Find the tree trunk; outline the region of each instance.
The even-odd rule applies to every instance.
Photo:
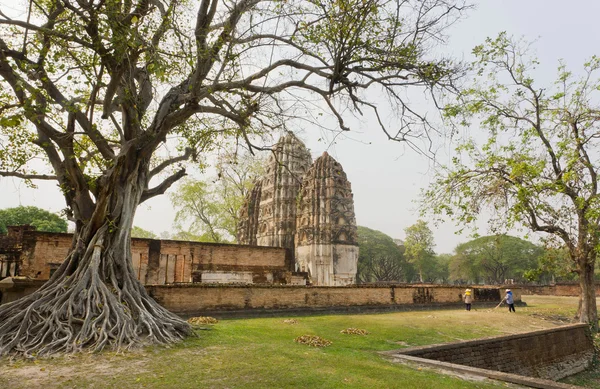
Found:
[[[581,292],[580,291],[579,308],[577,315],[580,322],[585,323],[589,323],[593,332],[598,332],[598,318],[596,300],[596,290],[594,276],[594,262],[587,260],[579,260],[579,271],[580,269],[579,277]]]
[[[131,157],[122,157],[103,178],[101,190],[98,194],[93,214],[88,220],[78,222],[71,251],[62,265],[38,291],[17,301],[0,306],[0,355],[19,354],[26,356],[47,355],[58,352],[76,352],[85,348],[95,352],[108,346],[120,350],[152,343],[166,344],[176,342],[192,332],[188,324],[156,303],[137,280],[131,263],[130,234],[134,215],[145,187],[148,169],[144,162]]]

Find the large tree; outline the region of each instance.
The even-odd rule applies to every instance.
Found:
[[[429,272],[426,275],[425,282],[436,283],[447,284],[450,279],[450,263],[452,255],[445,253],[436,255],[433,262],[433,266]]]
[[[435,246],[433,234],[426,221],[420,220],[405,229],[405,255],[408,260],[415,268],[419,276],[419,282],[423,283],[428,277],[435,270],[436,262],[436,255],[434,251]]]
[[[526,57],[529,46],[502,34],[473,49],[477,60],[473,65],[475,83],[462,92],[456,104],[447,108],[447,114],[456,124],[479,126],[472,138],[465,137],[451,166],[441,170],[438,179],[426,196],[426,206],[442,214],[452,215],[461,225],[474,221],[483,209],[491,210],[495,227],[525,226],[533,231],[547,234],[548,241],[556,247],[565,247],[569,258],[578,273],[581,290],[578,318],[597,329],[598,323],[594,278],[594,269],[600,240],[600,198],[598,189],[600,110],[598,103],[600,84],[597,80],[600,58],[594,57],[585,64],[581,79],[577,77],[560,64],[555,85],[541,85],[533,81],[537,62]]]
[[[403,282],[411,280],[414,272],[411,266],[404,257],[404,246],[397,245],[394,239],[380,231],[375,230],[362,226],[358,226],[357,232],[358,237],[359,253],[357,268],[357,280],[359,283],[380,282]]]
[[[7,226],[26,225],[26,224],[34,226],[38,231],[55,232],[67,232],[68,223],[65,219],[56,214],[34,206],[20,206],[18,207],[8,208],[0,210],[0,233],[7,233]]]
[[[539,257],[543,254],[544,250],[540,247],[528,241],[508,235],[501,234],[481,237],[458,245],[455,250],[455,255],[451,257],[450,265],[453,279],[474,282],[481,280],[491,284],[502,284],[507,279],[515,279],[523,282],[525,272],[537,267]]]
[[[131,265],[130,232],[137,205],[163,193],[186,174],[182,163],[209,150],[224,139],[241,138],[251,147],[255,134],[286,128],[292,119],[305,120],[309,109],[321,109],[335,119],[340,130],[349,130],[343,118],[347,111],[371,113],[391,140],[410,142],[423,136],[430,127],[426,119],[406,103],[404,88],[421,88],[431,91],[450,86],[457,73],[453,63],[429,52],[433,44],[443,39],[443,30],[460,16],[464,8],[461,0],[197,0],[156,0],[104,1],[47,0],[27,2],[26,20],[16,19],[0,11],[0,176],[58,181],[75,225],[74,244],[61,267],[41,289],[23,299],[0,307],[0,354],[15,353],[43,355],[59,351],[98,350],[108,346],[120,349],[146,343],[171,343],[189,334],[192,327],[154,302],[136,279]],[[33,171],[27,162],[43,155],[52,171]],[[385,117],[394,112],[399,115],[390,128]],[[369,96],[385,97],[375,103]]]

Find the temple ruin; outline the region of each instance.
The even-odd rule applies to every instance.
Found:
[[[342,286],[355,284],[358,258],[357,231],[351,186],[340,164],[326,152],[313,163],[310,153],[303,143],[293,133],[287,133],[276,145],[266,167],[266,173],[256,183],[240,211],[241,219],[238,231],[239,245],[132,238],[132,267],[143,285],[155,285],[185,283],[219,283],[305,285],[307,281],[316,286]],[[0,278],[23,277],[33,280],[47,280],[63,261],[72,245],[72,234],[38,232],[28,226],[10,226],[8,234],[0,236]]]
[[[244,242],[248,245],[257,245],[258,221],[259,209],[259,205],[261,197],[262,181],[258,180],[254,185],[253,189],[248,195],[243,206],[240,208],[240,223],[238,227],[238,242]]]
[[[265,174],[262,179],[261,192],[257,218],[258,230],[256,238],[258,245],[288,248],[294,250],[294,245],[296,217],[296,199],[301,183],[301,179],[310,166],[312,161],[309,151],[301,141],[292,133],[288,133],[279,140],[268,160]]]
[[[230,244],[131,238],[131,264],[138,280],[144,285],[183,284],[199,283],[208,284],[265,284],[306,285],[305,275],[294,272],[290,258],[291,254],[289,249],[274,247],[248,246]],[[72,245],[73,235],[66,233],[41,232],[30,226],[9,226],[7,235],[0,234],[0,280],[13,277],[44,281],[49,279],[66,258]]]
[[[311,164],[312,160],[309,152],[303,143],[293,133],[287,132],[275,146],[272,154],[268,161],[265,175],[258,180],[253,190],[249,193],[241,210],[238,237],[239,244],[281,247],[294,250],[294,268],[298,271],[307,273],[312,284],[322,286],[341,286],[355,284],[358,256],[357,231],[351,186],[341,165],[326,152]]]
[[[296,221],[296,262],[300,271],[308,271],[316,285],[326,285],[341,286],[355,283],[358,257],[357,229],[354,211],[353,200],[350,184],[340,164],[326,152],[316,160],[304,177],[299,197]]]

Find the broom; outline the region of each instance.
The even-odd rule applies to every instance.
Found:
[[[502,299],[500,303],[494,308],[493,307],[494,310],[500,307],[503,302],[506,300]]]

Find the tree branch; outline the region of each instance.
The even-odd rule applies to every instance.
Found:
[[[174,158],[165,161],[161,163],[149,172],[149,178],[151,178],[157,174],[161,172],[166,168],[176,163],[188,160],[190,156],[195,157],[194,149],[187,147],[184,154]]]
[[[29,174],[16,172],[4,171],[0,171],[0,176],[5,177],[14,177],[22,179],[41,180],[58,180],[58,177],[56,175],[36,174]]]
[[[186,176],[186,169],[181,169],[174,174],[170,176],[157,186],[151,189],[147,189],[143,192],[141,197],[140,204],[147,200],[156,196],[164,194],[173,184],[185,176]]]

